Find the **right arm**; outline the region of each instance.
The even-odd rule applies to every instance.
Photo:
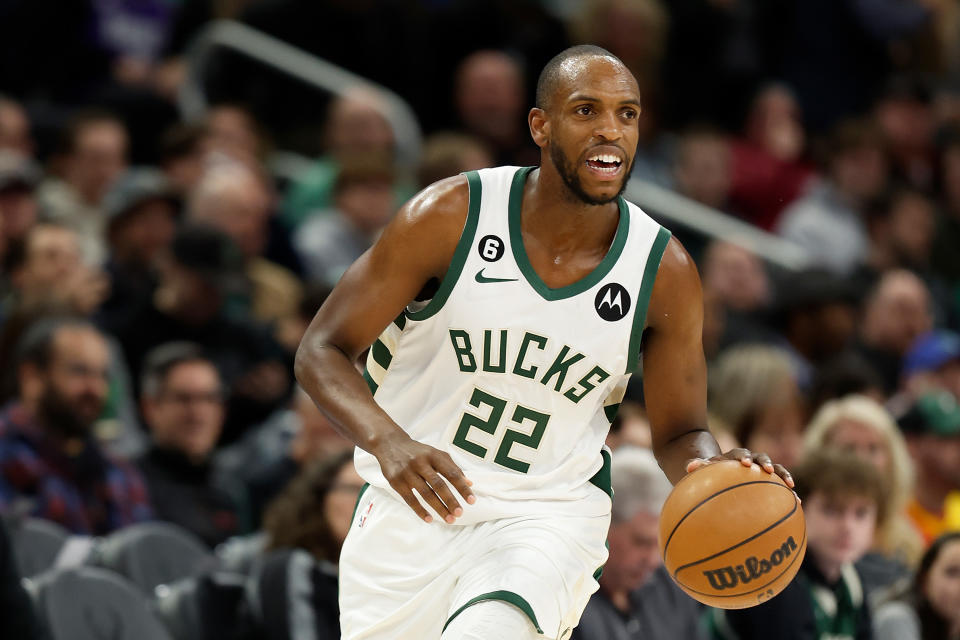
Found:
[[[475,500],[464,475],[447,453],[411,439],[379,406],[353,363],[431,280],[443,280],[465,224],[469,197],[466,179],[460,176],[439,182],[418,194],[399,211],[375,245],[349,268],[311,322],[296,353],[295,372],[298,382],[343,435],[377,458],[387,481],[422,519],[428,522],[432,519],[414,494],[414,489],[448,523],[463,512],[446,481],[450,482],[469,503]]]

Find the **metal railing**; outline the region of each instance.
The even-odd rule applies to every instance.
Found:
[[[220,20],[210,23],[193,41],[187,51],[187,75],[179,95],[179,106],[184,118],[194,119],[201,117],[208,107],[203,81],[211,55],[218,48],[232,50],[326,92],[338,95],[358,86],[367,87],[382,96],[382,114],[392,127],[397,145],[398,161],[411,168],[418,163],[422,142],[422,133],[415,114],[404,100],[388,89],[260,31],[234,21]],[[627,198],[672,224],[678,224],[709,238],[720,238],[748,249],[772,264],[790,270],[799,270],[810,262],[806,252],[796,245],[721,212],[703,205],[655,184],[634,179],[627,185]],[[270,160],[271,170],[287,179],[294,179],[312,163],[309,159],[295,153],[275,152]]]
[[[219,20],[212,22],[197,35],[186,52],[187,76],[177,98],[183,117],[194,119],[201,117],[207,109],[207,101],[203,81],[211,55],[217,48],[231,50],[282,72],[316,88],[335,95],[341,95],[350,89],[362,86],[379,94],[383,102],[381,112],[394,131],[399,161],[415,165],[419,159],[422,140],[421,128],[412,110],[404,100],[388,89],[269,35],[235,21]]]

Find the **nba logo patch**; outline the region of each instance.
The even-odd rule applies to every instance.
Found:
[[[372,510],[373,506],[373,502],[371,501],[365,510],[360,517],[358,523],[358,528],[363,528]]]

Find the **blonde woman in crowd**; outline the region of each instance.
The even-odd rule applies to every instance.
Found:
[[[904,440],[889,412],[878,402],[866,396],[854,394],[825,403],[809,423],[804,439],[804,454],[826,447],[835,447],[853,452],[876,466],[888,483],[886,515],[878,524],[874,550],[913,568],[923,551],[923,542],[906,517],[905,507],[912,493],[914,481],[913,465]]]
[[[712,417],[724,425],[735,440],[752,451],[763,451],[789,469],[799,461],[802,448],[802,434],[805,418],[803,401],[795,380],[793,367],[786,353],[781,349],[764,345],[734,346],[721,354],[710,372],[709,407]]]

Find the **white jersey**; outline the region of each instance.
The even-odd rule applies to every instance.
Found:
[[[533,270],[522,241],[520,211],[525,181],[532,168],[502,167],[467,173],[470,211],[448,271],[431,301],[409,307],[375,342],[368,357],[366,377],[377,403],[414,439],[448,452],[472,482],[477,504],[466,505],[458,524],[531,513],[599,515],[610,511],[609,458],[603,444],[632,372],[637,368],[647,309],[656,273],[670,233],[635,206],[619,198],[619,225],[605,259],[585,278],[562,288],[549,288]],[[371,484],[391,491],[375,457],[357,448],[355,461],[358,472]]]

